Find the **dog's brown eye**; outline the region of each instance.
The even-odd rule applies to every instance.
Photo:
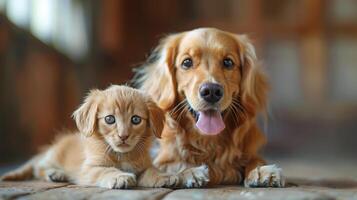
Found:
[[[223,66],[228,69],[232,69],[234,66],[234,61],[233,63],[232,59],[228,58],[225,58],[223,61]]]
[[[136,115],[134,115],[133,117],[132,115],[131,122],[132,124],[137,125],[141,123],[141,117],[140,117]]]
[[[115,123],[115,117],[113,115],[109,115],[105,117],[105,121],[107,124],[111,124],[110,125]]]
[[[193,63],[192,59],[188,58],[186,59],[182,62],[182,68],[184,69],[188,69],[192,67],[193,65]]]

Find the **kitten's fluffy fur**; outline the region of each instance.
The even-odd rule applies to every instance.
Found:
[[[152,162],[149,154],[149,150],[154,136],[160,137],[163,127],[165,119],[163,112],[151,99],[137,90],[124,86],[112,86],[105,90],[92,90],[87,97],[82,105],[74,112],[73,116],[79,129],[79,133],[73,134],[65,134],[57,138],[52,146],[41,153],[37,155],[26,164],[18,169],[3,175],[2,180],[22,180],[32,178],[43,179],[51,181],[67,181],[82,185],[87,185],[111,188],[126,188],[138,185],[146,187],[166,187],[177,186],[179,183],[179,176],[164,175],[159,173],[156,169],[152,167]],[[115,122],[109,125],[104,118],[109,115],[113,115]],[[132,122],[132,116],[137,116],[142,120],[137,125]]]

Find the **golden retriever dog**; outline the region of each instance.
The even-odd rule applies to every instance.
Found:
[[[254,47],[247,36],[235,34],[212,28],[200,28],[194,30],[170,35],[162,39],[145,64],[136,70],[136,74],[133,80],[135,86],[150,94],[156,102],[166,113],[166,122],[162,136],[159,153],[154,162],[157,167],[168,172],[177,172],[201,165],[207,165],[209,170],[209,178],[203,181],[194,178],[185,187],[200,187],[205,185],[228,184],[244,183],[245,187],[284,187],[284,180],[281,169],[274,165],[268,165],[257,153],[265,142],[265,138],[258,126],[256,120],[258,114],[266,111],[268,84],[260,66],[258,65]]]
[[[176,186],[179,181],[177,176],[164,175],[159,173],[152,165],[152,161],[149,152],[154,135],[160,137],[165,121],[165,117],[163,112],[148,96],[137,90],[126,86],[112,86],[105,90],[92,90],[87,97],[82,105],[74,112],[73,117],[75,119],[79,132],[75,134],[68,134],[60,136],[49,148],[36,156],[23,166],[16,170],[3,175],[2,180],[22,180],[32,178],[42,179],[57,182],[61,182],[66,181],[81,185],[97,186],[108,188],[126,188],[135,186],[152,187],[167,187]]]

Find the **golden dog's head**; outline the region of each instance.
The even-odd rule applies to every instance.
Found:
[[[141,84],[141,88],[151,94],[162,109],[174,111],[171,113],[176,113],[176,109],[181,109],[183,104],[188,104],[188,109],[192,114],[192,119],[196,121],[197,128],[204,134],[214,135],[222,132],[228,122],[224,120],[229,113],[234,117],[245,116],[254,116],[257,111],[264,109],[266,101],[266,96],[267,84],[264,76],[260,69],[256,64],[256,57],[254,47],[245,35],[238,35],[211,28],[199,28],[191,31],[170,35],[163,39],[155,50],[153,55],[157,58],[152,61],[145,67],[138,71],[138,75],[136,81]]]
[[[148,97],[139,91],[135,89],[124,86],[111,86],[105,90],[92,90],[86,98],[84,102],[73,114],[73,118],[75,119],[77,126],[81,133],[88,137],[93,135],[100,139],[104,139],[113,151],[123,153],[131,151],[137,145],[145,143],[145,140],[149,140],[153,134],[160,138],[165,119],[163,111]]]

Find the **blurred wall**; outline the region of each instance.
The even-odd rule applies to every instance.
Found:
[[[357,122],[357,1],[353,0],[340,1],[336,0],[224,0],[220,1],[206,0],[154,0],[150,1],[138,0],[125,1],[111,0],[95,1],[75,0],[41,0],[37,1],[17,0],[0,0],[0,141],[0,163],[11,162],[24,158],[35,152],[38,147],[51,141],[56,131],[65,127],[74,128],[70,115],[90,88],[97,87],[103,88],[112,83],[119,84],[130,80],[133,74],[132,67],[138,65],[165,34],[209,26],[237,33],[247,33],[254,41],[258,55],[270,79],[272,87],[268,124],[263,127],[270,141],[264,153],[273,156],[302,157],[355,158]]]

